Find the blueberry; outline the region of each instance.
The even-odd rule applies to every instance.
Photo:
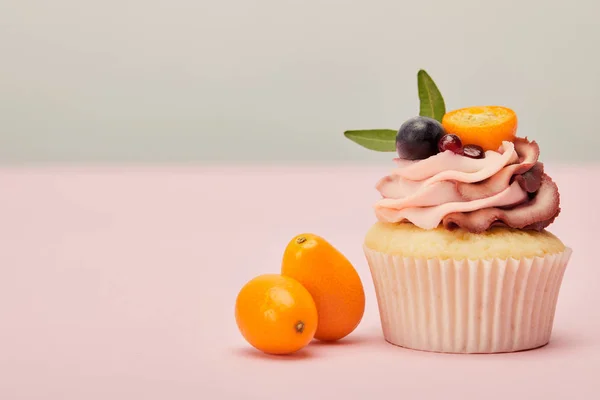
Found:
[[[396,137],[396,147],[398,154],[401,159],[413,160],[424,159],[429,157],[438,153],[438,142],[445,133],[441,124],[436,120],[426,117],[419,117],[409,119],[401,125]]]

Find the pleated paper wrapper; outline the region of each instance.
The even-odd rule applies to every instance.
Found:
[[[427,351],[457,353],[487,353],[512,352],[540,347],[548,343],[551,335],[559,290],[572,251],[568,248],[563,252],[542,257],[515,259],[461,260],[422,259],[389,255],[364,247],[375,287],[384,337],[389,343],[408,348]]]

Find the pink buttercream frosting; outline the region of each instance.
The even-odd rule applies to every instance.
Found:
[[[558,213],[558,201],[556,201],[556,211],[550,209],[547,201],[533,209],[536,192],[542,187],[548,198],[554,194],[555,185],[547,178],[542,179],[543,170],[541,164],[536,161],[540,151],[536,144],[519,138],[515,143],[504,142],[498,151],[487,151],[483,159],[474,159],[455,154],[449,151],[443,152],[423,160],[411,161],[396,159],[397,167],[387,176],[378,182],[377,189],[383,197],[375,204],[375,212],[379,220],[392,223],[408,221],[423,229],[431,229],[439,226],[444,220],[444,226],[458,222],[473,231],[486,230],[489,226],[503,224],[520,228],[529,227],[541,228],[551,222]],[[518,207],[528,206],[535,212],[542,208],[539,218],[534,221],[524,220]],[[506,215],[506,209],[516,209]]]

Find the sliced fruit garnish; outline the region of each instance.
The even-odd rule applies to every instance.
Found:
[[[465,143],[481,146],[484,151],[490,150],[497,151],[500,147],[503,141],[514,141],[517,127],[517,117],[515,112],[509,108],[498,106],[479,106],[460,109],[446,113],[443,118],[442,124],[447,134],[452,134],[456,135]]]

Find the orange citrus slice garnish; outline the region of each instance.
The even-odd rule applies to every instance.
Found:
[[[509,108],[498,106],[475,106],[456,110],[446,113],[443,118],[442,124],[447,134],[453,134],[459,136],[464,145],[478,145],[482,147],[484,151],[490,150],[497,151],[501,146],[503,141],[514,141],[517,127],[517,117],[515,112]]]

